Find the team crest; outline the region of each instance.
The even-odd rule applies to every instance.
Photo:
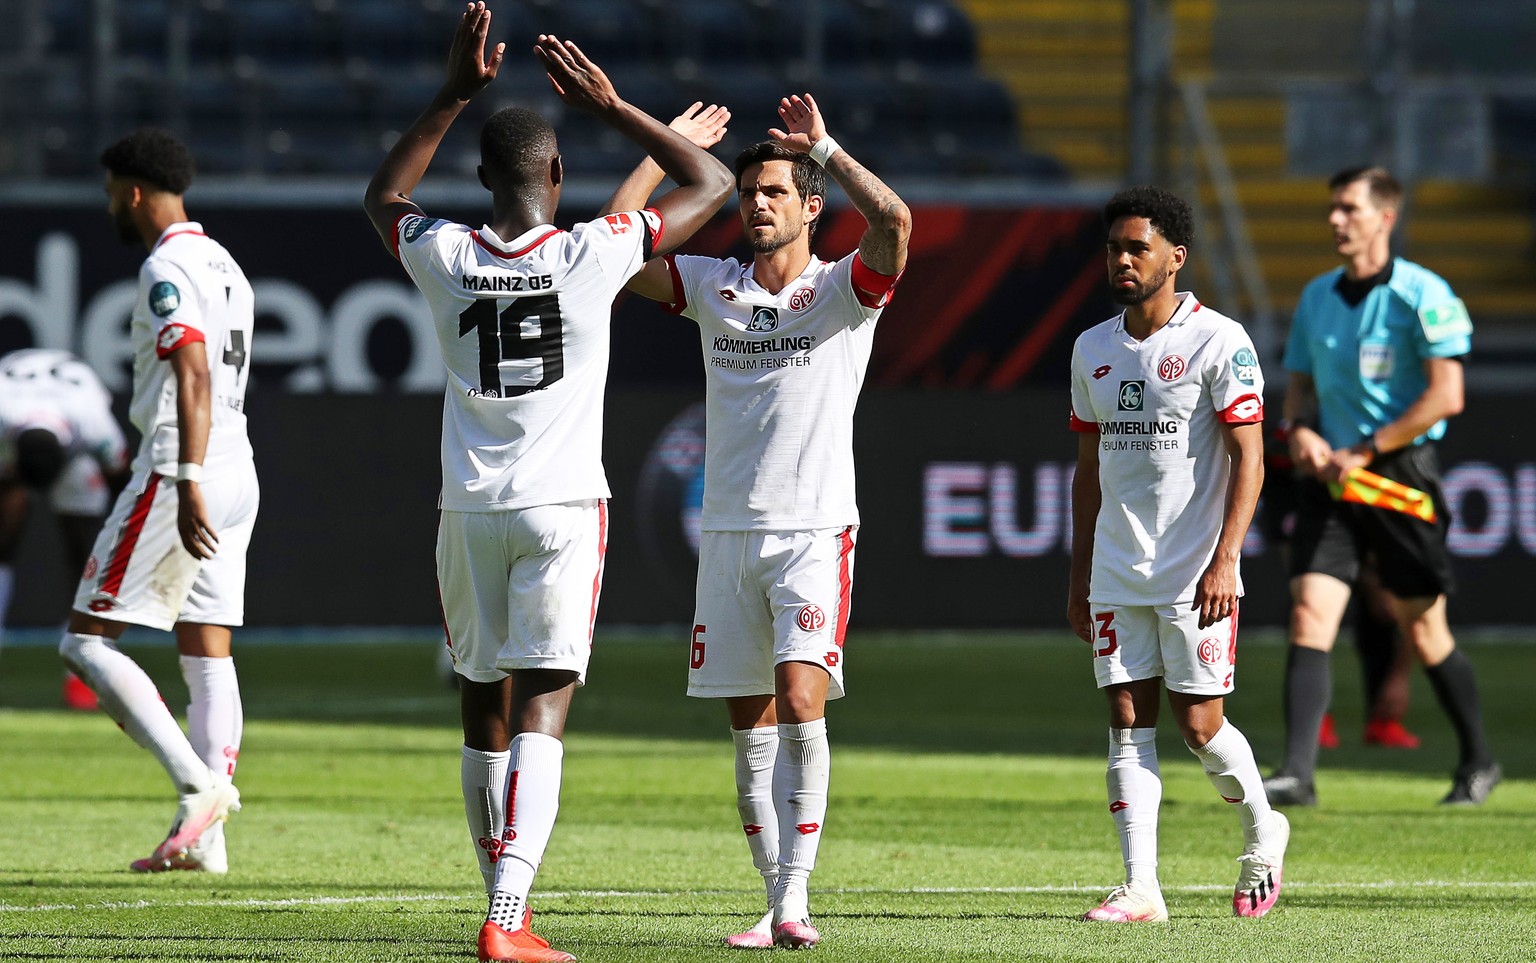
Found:
[[[799,289],[790,297],[789,306],[793,311],[800,311],[806,309],[811,305],[815,298],[816,293],[813,287],[806,286]]]
[[[1221,660],[1222,647],[1220,642],[1213,638],[1208,638],[1201,641],[1198,648],[1198,656],[1202,662],[1211,665],[1218,664]]]
[[[824,613],[818,605],[808,604],[801,609],[797,616],[797,624],[803,630],[809,632],[821,630],[825,625],[826,621]]]
[[[770,332],[777,329],[779,322],[777,308],[769,306],[763,306],[755,309],[746,330],[761,332]]]
[[[1128,381],[1121,381],[1118,396],[1118,411],[1143,411],[1144,407],[1145,382],[1141,380],[1130,380]]]
[[[1159,377],[1165,381],[1174,381],[1181,377],[1186,368],[1186,362],[1182,357],[1175,355],[1169,355],[1160,360],[1158,368]]]
[[[181,301],[179,290],[176,285],[168,281],[160,281],[153,285],[149,293],[149,305],[154,314],[159,317],[165,317],[176,311]]]

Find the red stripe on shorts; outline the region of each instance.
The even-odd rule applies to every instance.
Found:
[[[606,505],[606,500],[598,500],[599,532],[598,564],[593,584],[591,609],[589,617],[589,645],[593,635],[603,575],[608,535],[608,523]]]
[[[839,595],[835,643],[839,648],[844,645],[847,622],[851,606],[851,558],[854,546],[854,540],[852,534],[853,528],[849,525],[839,536],[840,547],[839,556]]]
[[[99,591],[108,595],[116,596],[121,588],[131,557],[153,503],[161,476],[150,473],[145,491],[139,495],[134,507],[126,522],[108,563]]]

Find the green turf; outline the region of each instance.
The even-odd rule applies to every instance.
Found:
[[[1467,644],[1480,672],[1490,729],[1510,778],[1480,810],[1439,810],[1455,743],[1420,679],[1409,724],[1426,739],[1420,752],[1371,751],[1356,744],[1359,716],[1351,658],[1336,659],[1342,748],[1324,755],[1319,809],[1292,811],[1293,844],[1281,906],[1262,922],[1230,917],[1238,827],[1166,724],[1160,870],[1173,920],[1168,926],[1100,927],[1075,920],[1119,877],[1118,845],[1103,800],[1104,714],[1079,645],[1069,640],[867,633],[850,637],[850,697],[830,711],[834,754],[832,806],[812,899],[825,940],[813,958],[835,961],[1527,961],[1536,938],[1536,773],[1526,681],[1536,677],[1536,646]],[[57,662],[48,648],[10,648],[0,658],[0,783],[0,960],[468,960],[484,906],[459,803],[456,698],[436,680],[429,635],[416,645],[251,644],[239,656],[248,721],[239,778],[247,806],[230,824],[231,874],[135,876],[124,867],[156,844],[173,810],[165,775],[103,717],[56,712]],[[730,748],[719,706],[682,698],[684,646],[611,633],[599,635],[591,681],[572,716],[561,818],[537,887],[538,928],[587,962],[740,960],[717,939],[754,918],[761,894],[734,817]],[[1249,734],[1265,765],[1278,755],[1279,645],[1246,647],[1229,716]],[[167,647],[131,646],[177,705],[185,698]]]

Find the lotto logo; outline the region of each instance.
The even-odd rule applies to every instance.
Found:
[[[621,235],[626,233],[632,228],[632,221],[627,213],[616,213],[605,216],[605,219],[609,226],[611,233],[615,235]]]
[[[825,654],[824,659],[825,664],[829,667],[835,667],[839,664],[840,658],[840,654],[836,651],[830,651]]]
[[[159,347],[163,350],[167,351],[173,348],[182,337],[185,332],[184,326],[179,325],[169,325],[162,330],[159,339]]]
[[[115,606],[115,602],[110,599],[94,599],[88,605],[89,609],[94,612],[103,612],[111,610]]]
[[[1092,376],[1095,380],[1099,380],[1108,375],[1112,369],[1111,365],[1106,364],[1098,367],[1092,372]]]
[[[762,825],[750,824],[746,824],[742,827],[745,833],[748,837],[753,837],[758,835],[762,832],[764,827]]]
[[[1158,369],[1159,377],[1165,381],[1175,381],[1185,372],[1186,362],[1181,356],[1171,355],[1161,359]]]
[[[1221,658],[1221,643],[1214,638],[1208,638],[1201,641],[1198,648],[1198,654],[1201,661],[1207,664],[1217,664]]]
[[[1109,811],[1113,814],[1118,813],[1129,808],[1129,806],[1127,802],[1123,800],[1116,800],[1109,805]]]
[[[811,305],[815,298],[816,293],[814,288],[808,286],[801,288],[794,293],[789,301],[789,305],[792,310],[799,311],[803,310]]]
[[[821,828],[819,823],[813,822],[797,824],[795,828],[802,835],[809,835],[817,832]]]
[[[822,629],[825,625],[826,620],[823,612],[818,605],[810,604],[803,607],[797,617],[797,624],[804,631],[816,631]]]

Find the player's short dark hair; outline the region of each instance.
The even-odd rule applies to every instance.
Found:
[[[63,447],[56,435],[46,429],[32,428],[20,432],[14,442],[16,464],[15,469],[18,480],[27,487],[40,490],[50,488],[63,471],[66,459]]]
[[[1189,204],[1169,191],[1153,186],[1138,186],[1125,189],[1114,195],[1104,208],[1103,218],[1105,227],[1109,228],[1118,220],[1125,217],[1143,217],[1172,245],[1190,248],[1193,239],[1195,221]]]
[[[1329,191],[1334,191],[1359,181],[1366,181],[1373,204],[1380,208],[1398,208],[1403,194],[1403,189],[1400,183],[1385,167],[1374,165],[1348,168],[1338,172],[1328,182]]]
[[[534,111],[519,107],[508,107],[495,112],[485,121],[480,134],[481,163],[489,180],[497,185],[513,189],[543,183],[551,160],[559,154],[555,131],[546,119]]]
[[[827,179],[824,169],[807,154],[790,150],[775,141],[763,141],[750,146],[736,156],[734,167],[737,187],[745,170],[752,165],[777,160],[789,161],[792,165],[792,181],[803,202],[811,196],[820,196],[825,200]],[[813,236],[820,221],[819,217],[808,225],[808,236]]]
[[[114,176],[142,181],[160,190],[177,195],[185,194],[192,182],[196,170],[190,150],[168,131],[153,127],[143,127],[133,131],[104,150],[99,161]]]

